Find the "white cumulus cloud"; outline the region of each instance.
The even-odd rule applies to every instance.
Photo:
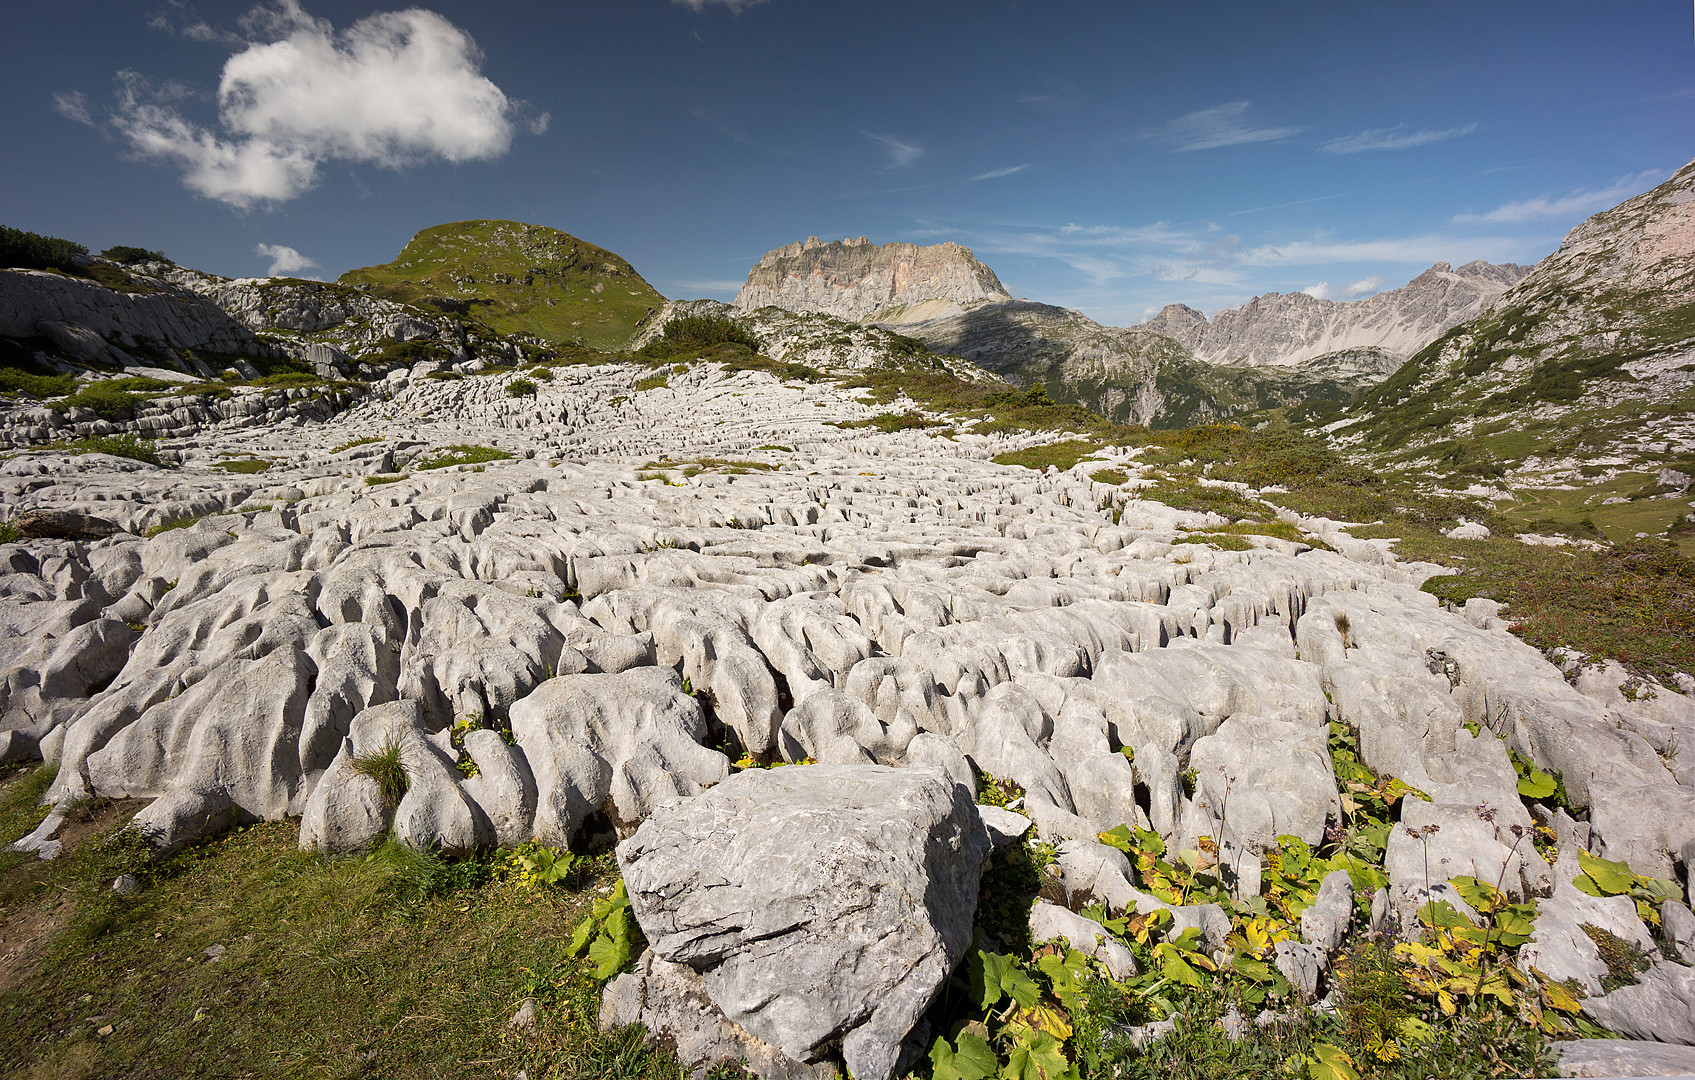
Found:
[[[1456,223],[1483,222],[1513,224],[1545,220],[1556,220],[1587,216],[1612,207],[1632,196],[1640,193],[1650,184],[1664,176],[1662,171],[1651,170],[1620,180],[1608,188],[1596,190],[1578,190],[1561,197],[1543,196],[1507,203],[1484,214],[1458,214],[1452,220]]]
[[[1373,275],[1350,284],[1344,288],[1343,295],[1349,299],[1355,299],[1378,291],[1387,283],[1381,276]]]
[[[498,158],[507,152],[519,127],[539,134],[547,126],[547,115],[534,116],[481,73],[482,56],[473,39],[442,16],[420,8],[373,14],[338,32],[328,21],[308,15],[296,0],[279,0],[272,6],[260,6],[242,20],[245,45],[225,63],[217,94],[219,131],[193,122],[176,109],[172,93],[159,93],[133,72],[121,72],[113,126],[140,156],[179,165],[189,189],[239,208],[291,200],[312,186],[322,163],[339,160],[396,168],[429,160],[457,162]]]
[[[1476,122],[1451,129],[1405,131],[1403,124],[1393,128],[1368,130],[1358,134],[1333,139],[1320,145],[1319,149],[1327,153],[1345,155],[1369,151],[1409,149],[1469,135],[1478,129]]]
[[[266,276],[280,276],[295,275],[305,270],[318,268],[318,263],[289,246],[260,243],[254,249],[256,254],[271,260]]]
[[[1308,286],[1299,291],[1303,293],[1318,299],[1329,299],[1331,292],[1331,287],[1328,281],[1323,281],[1318,283]]]

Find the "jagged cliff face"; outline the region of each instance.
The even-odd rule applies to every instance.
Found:
[[[826,243],[814,237],[768,252],[750,272],[733,305],[746,312],[769,306],[800,312],[819,312],[852,321],[903,322],[944,315],[984,302],[1011,299],[992,269],[977,260],[969,248],[950,242],[922,247],[907,243],[874,244],[866,237]]]
[[[1333,353],[1370,348],[1404,360],[1451,328],[1480,314],[1531,271],[1524,266],[1477,261],[1455,268],[1439,262],[1404,286],[1358,301],[1336,302],[1301,293],[1260,295],[1239,308],[1219,313],[1210,323],[1201,313],[1184,305],[1169,305],[1140,328],[1172,337],[1200,359],[1214,363],[1253,366],[1291,366]]]
[[[1413,469],[1511,486],[1590,485],[1603,470],[1609,479],[1633,471],[1642,474],[1637,488],[1651,489],[1660,470],[1695,471],[1695,169],[1693,162],[1660,186],[1584,221],[1527,277],[1501,296],[1490,311],[1444,334],[1362,399],[1345,420],[1327,425],[1339,440]],[[1639,496],[1623,490],[1605,496],[1621,504]]]

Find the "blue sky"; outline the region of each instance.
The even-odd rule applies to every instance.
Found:
[[[462,218],[505,217],[558,227],[623,254],[667,297],[730,296],[764,250],[812,235],[969,244],[1017,295],[1078,308],[1107,323],[1133,324],[1169,301],[1215,311],[1262,292],[1312,289],[1338,300],[1401,284],[1434,261],[1537,261],[1583,218],[1657,182],[1695,155],[1695,32],[1689,0],[1370,3],[1066,3],[1061,0],[636,0],[379,3],[86,0],[9,6],[0,40],[0,222],[104,247],[118,242],[162,249],[182,263],[236,277],[280,270],[323,277],[391,258],[418,228]]]

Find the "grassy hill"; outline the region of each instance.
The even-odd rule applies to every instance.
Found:
[[[577,342],[604,350],[625,347],[641,322],[665,300],[620,256],[556,229],[502,220],[472,220],[435,226],[417,233],[392,263],[349,271],[338,280],[390,299],[457,312],[479,320],[501,333],[527,333],[557,343]]]
[[[1689,475],[1695,475],[1695,163],[1660,186],[1591,218],[1488,312],[1447,332],[1350,407],[1315,416],[1339,449],[1364,455],[1376,468],[1457,489],[1475,485],[1514,496],[1503,504],[1551,530],[1602,537],[1617,542],[1671,531],[1692,553]]]

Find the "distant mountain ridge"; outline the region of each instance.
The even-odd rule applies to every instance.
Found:
[[[770,251],[752,268],[733,305],[747,312],[768,306],[801,312],[817,312],[852,321],[906,321],[949,313],[970,305],[1012,299],[992,269],[977,260],[970,249],[953,242],[924,246],[898,242],[878,245],[863,237],[827,243],[813,237]]]
[[[1211,363],[1252,366],[1293,366],[1332,353],[1369,348],[1380,349],[1402,361],[1454,326],[1478,316],[1531,271],[1517,264],[1492,264],[1478,260],[1455,269],[1445,262],[1437,263],[1404,286],[1357,301],[1330,301],[1303,292],[1262,294],[1243,306],[1218,313],[1210,322],[1199,311],[1182,304],[1169,305],[1137,328],[1163,334],[1185,346],[1197,358]]]

